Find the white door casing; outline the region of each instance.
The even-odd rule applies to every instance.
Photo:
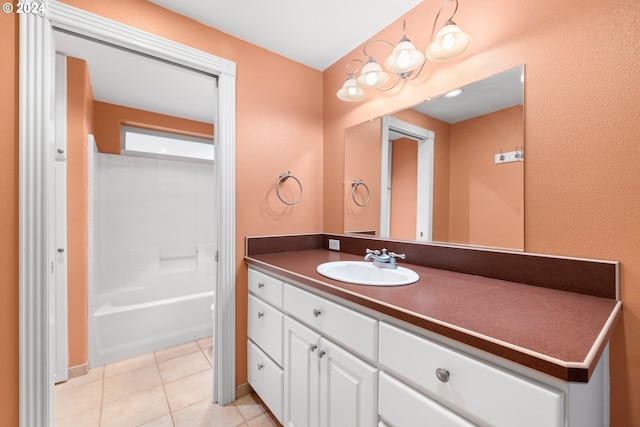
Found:
[[[218,259],[215,319],[214,374],[214,400],[223,405],[235,400],[235,141],[236,66],[234,62],[156,36],[55,1],[43,0],[45,14],[20,14],[19,83],[19,310],[20,365],[19,376],[19,415],[21,427],[40,427],[52,424],[53,407],[50,360],[52,350],[49,341],[50,292],[48,275],[50,254],[49,229],[47,210],[49,193],[46,175],[55,161],[51,156],[54,137],[55,47],[53,41],[54,28],[102,41],[217,76],[218,84],[218,114],[216,122],[216,189],[218,210]]]

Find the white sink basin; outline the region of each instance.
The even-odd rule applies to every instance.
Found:
[[[382,268],[374,266],[372,262],[358,261],[336,261],[321,264],[317,266],[317,272],[322,275],[331,279],[348,283],[373,286],[397,286],[410,284],[419,280],[418,274],[407,268],[399,266],[395,269]]]

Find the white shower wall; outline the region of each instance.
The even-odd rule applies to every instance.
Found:
[[[214,176],[212,164],[166,160],[98,153],[96,173],[97,187],[96,203],[97,273],[96,294],[133,287],[154,285],[173,275],[182,275],[190,281],[202,281],[213,276],[215,231]]]

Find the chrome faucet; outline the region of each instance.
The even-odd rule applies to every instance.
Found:
[[[373,260],[373,265],[382,268],[396,269],[397,267],[396,258],[406,259],[406,254],[397,254],[393,252],[386,253],[388,251],[384,248],[381,250],[376,250],[366,249],[366,254],[364,258],[365,261]]]

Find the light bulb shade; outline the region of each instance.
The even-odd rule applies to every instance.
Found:
[[[430,61],[439,62],[450,60],[462,54],[471,46],[472,40],[471,36],[463,31],[456,25],[451,22],[440,30],[439,30],[432,42],[428,45],[426,52],[426,56]]]
[[[404,38],[394,47],[393,52],[389,55],[385,61],[385,67],[389,70],[397,74],[407,73],[421,66],[424,61],[424,55],[414,47],[410,40]]]
[[[379,64],[371,57],[364,66],[360,75],[356,80],[358,86],[367,88],[370,87],[374,87],[382,85],[389,80],[389,75],[383,71]]]
[[[352,102],[356,102],[361,100],[366,97],[366,91],[362,88],[357,85],[356,80],[353,75],[350,75],[345,82],[342,88],[337,91],[337,97],[343,101]]]

